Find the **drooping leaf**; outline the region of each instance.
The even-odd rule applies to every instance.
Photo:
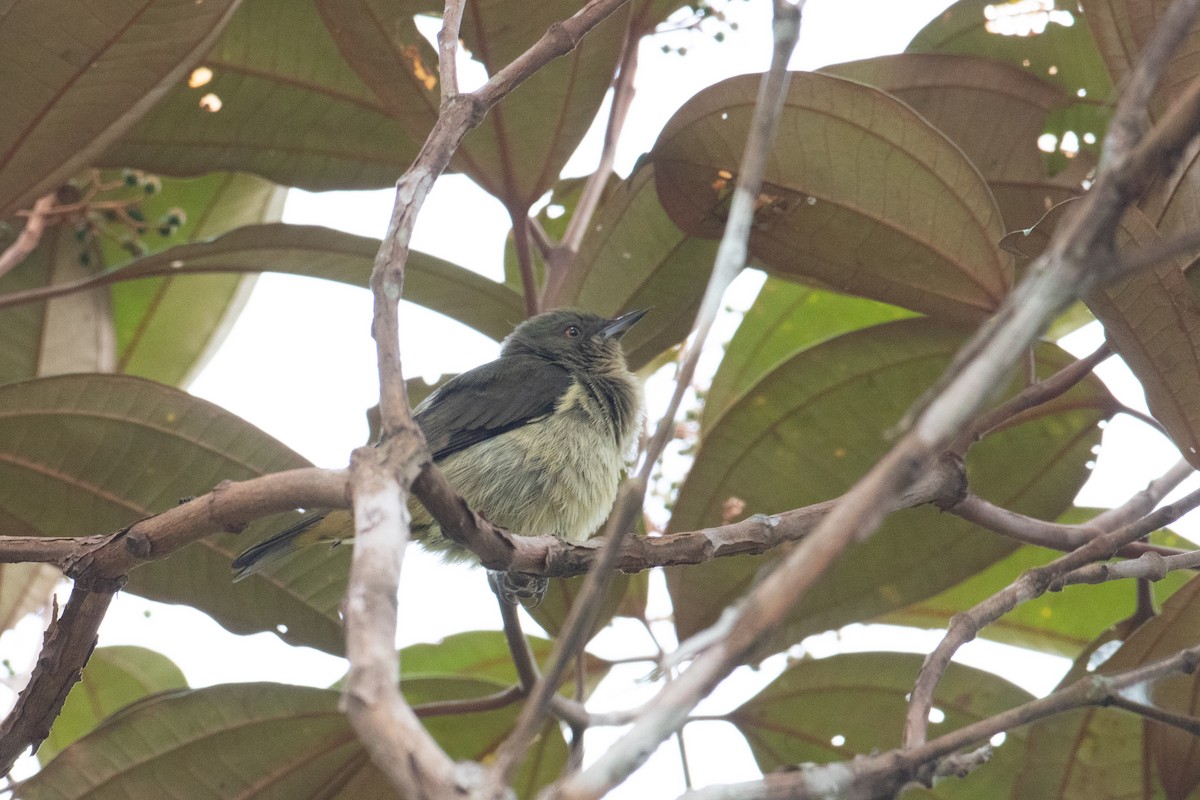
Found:
[[[897,321],[848,333],[798,353],[774,369],[730,407],[706,434],[676,503],[669,530],[682,532],[720,523],[730,498],[743,502],[746,514],[776,512],[834,498],[850,487],[889,447],[888,431],[944,369],[964,338],[931,319]],[[869,619],[929,597],[988,567],[1014,550],[1015,544],[925,506],[894,514],[870,540],[854,546],[819,580],[763,646],[768,652],[783,649],[809,634]],[[1085,464],[1099,438],[1098,421],[1114,413],[1116,403],[1098,381],[1088,380],[1021,423],[993,433],[970,451],[966,467],[973,490],[999,505],[1041,518],[1054,518],[1068,506],[1087,475]],[[715,621],[723,608],[749,586],[761,568],[780,557],[782,549],[762,556],[718,559],[698,567],[666,570],[681,640]],[[1038,375],[1045,376],[1071,362],[1070,357],[1051,344],[1038,347]],[[932,560],[940,566],[934,572],[919,567]]]
[[[203,494],[223,480],[242,480],[266,473],[310,465],[303,458],[244,421],[207,402],[171,388],[128,376],[71,375],[0,386],[0,513],[45,536],[84,535],[114,531],[142,517],[166,510],[184,498]],[[297,555],[285,565],[305,578],[290,580],[256,576],[233,586],[228,563],[251,540],[258,525],[280,524],[271,517],[251,527],[244,539],[224,533],[208,537],[166,558],[132,571],[127,589],[150,599],[195,605],[234,632],[276,630],[285,641],[340,653],[344,644],[338,608],[344,592],[346,561],[341,571],[324,566],[332,557],[321,548]],[[332,559],[347,558],[347,553],[334,553]]]
[[[137,701],[159,692],[187,688],[187,682],[181,670],[164,655],[141,647],[117,646],[99,648],[92,653],[78,683],[74,685],[48,736],[36,753],[43,766],[66,747],[97,727],[105,718]]]
[[[709,431],[725,410],[773,368],[792,355],[843,333],[912,316],[910,311],[869,300],[806,287],[768,277],[753,305],[747,310],[722,359],[705,398],[701,429]]]
[[[639,169],[627,182],[613,188],[597,211],[584,238],[564,292],[564,305],[573,305],[603,314],[650,307],[651,311],[622,341],[630,364],[635,370],[684,338],[690,330],[715,257],[716,242],[688,235],[675,226],[660,205],[655,189],[654,169],[649,164]]]
[[[823,67],[822,72],[866,83],[886,91],[911,106],[962,149],[985,178],[1000,207],[1008,230],[1030,227],[1056,204],[1083,191],[1080,182],[1094,161],[1085,154],[1074,160],[1072,169],[1051,177],[1043,154],[1038,148],[1038,138],[1046,129],[1047,115],[1053,110],[1067,108],[1075,102],[1075,96],[1017,66],[972,55],[906,53]]]
[[[776,276],[817,281],[836,290],[865,296],[948,320],[979,322],[996,307],[1012,283],[1012,260],[995,245],[1004,234],[1000,213],[986,183],[962,151],[912,109],[884,92],[852,81],[812,72],[793,75],[772,157],[768,159],[749,243],[750,253]],[[720,237],[757,92],[759,76],[747,75],[725,80],[698,93],[669,120],[651,153],[660,201],[673,221],[689,234],[710,238]]]
[[[338,705],[340,692],[268,683],[222,685],[178,693],[139,705],[72,745],[19,788],[20,796],[29,800],[69,800],[171,796],[186,786],[189,798],[221,800],[234,796],[249,798],[285,797],[297,800],[341,800],[395,796],[394,788],[368,757]],[[427,718],[424,723],[452,759],[477,761],[486,758],[512,727],[520,706],[515,704],[497,710]],[[566,760],[566,746],[555,722],[543,728],[514,784],[520,798],[531,798],[560,771]],[[476,678],[411,678],[402,685],[408,702],[415,704],[479,697],[496,692],[503,686]]]
[[[1176,257],[1095,289],[1084,300],[1104,326],[1108,341],[1126,362],[1142,384],[1150,411],[1162,425],[1188,461],[1200,466],[1200,305],[1190,291],[1183,270],[1184,259]],[[1158,239],[1158,234],[1142,212],[1133,207],[1125,215],[1117,238],[1119,248],[1147,246]]]
[[[380,241],[318,226],[278,224],[245,226],[211,241],[178,246],[137,260],[110,277],[114,280],[129,280],[140,277],[169,275],[178,276],[201,276],[225,272],[244,273],[271,271],[328,279],[366,288]],[[413,250],[406,263],[404,298],[460,321],[497,340],[506,336],[524,315],[521,297],[507,287],[433,256]]]
[[[489,113],[480,126],[466,136],[452,164],[512,210],[523,212],[557,181],[559,173],[592,122],[609,87],[621,48],[629,11],[626,6],[589,32],[573,51],[536,72]],[[352,3],[329,0],[318,0],[317,5],[343,56],[415,140],[422,141],[432,127],[440,102],[437,53],[415,27],[414,15],[440,15],[442,4],[428,0],[362,0]],[[552,24],[570,18],[580,7],[572,0],[553,0],[524,6],[519,14],[501,0],[478,0],[464,14],[460,33],[464,46],[492,76],[536,42]]]
[[[5,97],[5,124],[0,129],[0,219],[28,204],[86,166],[152,106],[210,45],[227,23],[239,1],[152,0],[148,2],[91,4],[74,0],[25,0],[12,4],[0,17],[0,96]]]
[[[1023,603],[980,631],[982,637],[1036,650],[1074,658],[1116,622],[1133,614],[1136,607],[1136,588],[1131,581],[1116,581],[1094,586],[1071,587],[1061,592],[1049,592],[1034,600]],[[965,611],[1002,589],[1027,570],[1047,563],[1063,553],[1032,546],[1022,546],[1011,555],[971,578],[937,595],[882,617],[881,622],[923,628],[945,628],[954,614]],[[1187,575],[1175,573],[1154,584],[1155,595],[1160,599],[1170,596],[1186,582]],[[1059,522],[1081,523],[1098,513],[1098,509],[1072,509]],[[1186,541],[1173,535],[1157,538],[1157,543],[1177,547],[1190,547]]]
[[[899,747],[908,697],[922,660],[920,655],[895,653],[859,653],[796,662],[757,695],[726,716],[745,735],[760,769],[766,773],[807,762],[826,763]],[[935,690],[934,705],[945,717],[931,728],[931,737],[947,733],[1032,700],[1028,693],[993,674],[952,663]],[[936,798],[1005,798],[1024,754],[1024,731],[1013,731],[987,764],[972,772],[965,781],[941,781],[931,790],[914,795]]]
[[[410,164],[419,147],[342,58],[312,3],[286,0],[250,0],[244,3],[199,66],[212,74],[204,82],[205,72],[174,81],[163,100],[101,157],[101,165],[119,167],[133,166],[172,175],[197,175],[217,171],[251,172],[281,184],[315,190],[380,188],[390,186]]]
[[[0,313],[0,382],[5,383],[36,377],[74,372],[110,372],[114,369],[115,353],[113,325],[108,294],[103,288],[57,298],[47,303],[22,306]],[[89,278],[99,269],[99,253],[93,244],[79,241],[70,225],[53,225],[46,230],[38,247],[10,272],[0,278],[0,294],[38,288],[54,283]]]
[[[257,275],[208,275],[184,282],[169,274],[157,279],[114,285],[111,292],[117,339],[118,371],[172,385],[186,386],[216,351],[248,298]],[[263,179],[243,174],[214,174],[191,180],[163,179],[162,190],[144,200],[138,208],[151,228],[141,238],[148,253],[161,253],[163,245],[201,241],[247,225],[278,221],[281,217],[285,190]],[[131,262],[130,254],[121,250],[110,238],[100,236],[105,266],[111,270]],[[155,228],[182,210],[182,224],[167,238]]]

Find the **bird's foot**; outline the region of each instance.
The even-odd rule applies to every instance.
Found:
[[[548,587],[548,579],[538,576],[521,573],[487,570],[489,584],[494,592],[505,602],[514,606],[522,603],[529,608],[537,608],[543,600]]]

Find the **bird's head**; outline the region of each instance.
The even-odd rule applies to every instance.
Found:
[[[540,314],[521,323],[503,342],[500,356],[534,355],[570,368],[587,370],[624,369],[625,364],[620,342],[621,336],[646,314],[647,310],[633,311],[611,319],[573,309],[563,309]]]

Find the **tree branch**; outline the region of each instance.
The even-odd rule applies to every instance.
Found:
[[[969,448],[988,434],[1026,411],[1059,397],[1085,378],[1102,362],[1112,355],[1112,349],[1104,342],[1098,349],[1088,356],[1076,361],[1044,380],[1030,385],[1001,405],[979,416],[953,441],[948,449],[959,455],[964,455]]]
[[[465,0],[446,0],[443,16],[443,23],[437,37],[439,56],[439,63],[441,102],[443,107],[459,94],[459,84],[457,74],[457,51],[460,38],[460,29]]]

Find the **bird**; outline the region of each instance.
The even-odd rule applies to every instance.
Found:
[[[570,541],[584,541],[600,527],[612,509],[620,479],[634,455],[643,415],[642,386],[627,366],[620,338],[648,312],[647,308],[608,318],[575,309],[559,309],[536,315],[519,324],[502,343],[499,358],[452,377],[415,408],[414,420],[423,432],[433,461],[468,504],[492,523],[518,535],[551,534]],[[238,581],[302,547],[323,542],[336,545],[354,535],[349,511],[315,514],[245,550],[231,562]],[[409,500],[412,535],[430,549],[442,551],[448,560],[470,560],[472,554],[444,536],[432,517],[415,498]],[[539,603],[547,582],[535,576],[504,573],[489,576],[496,592],[511,605],[523,600]]]

